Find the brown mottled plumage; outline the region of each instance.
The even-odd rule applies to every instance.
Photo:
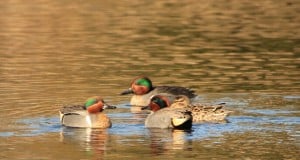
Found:
[[[193,120],[193,122],[226,122],[226,117],[230,114],[228,113],[232,112],[225,109],[223,104],[213,105],[195,104],[190,104],[189,98],[183,95],[178,95],[180,96],[177,96],[172,104],[171,104],[170,108],[185,108],[192,112]]]

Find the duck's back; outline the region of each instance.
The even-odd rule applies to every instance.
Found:
[[[189,106],[193,115],[193,121],[196,122],[200,122],[204,121],[209,122],[221,122],[226,121],[226,117],[232,112],[225,109],[224,110],[224,105],[209,105],[197,104],[195,105],[191,105]]]
[[[177,86],[158,86],[154,88],[159,93],[166,93],[174,95],[184,95],[191,99],[191,98],[195,98],[197,95],[196,96],[195,91],[188,88]]]
[[[78,111],[82,111],[85,110],[85,106],[83,105],[67,105],[63,106],[60,110],[60,113],[64,114],[73,113]]]

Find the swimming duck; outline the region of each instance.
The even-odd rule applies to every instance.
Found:
[[[98,96],[94,96],[94,97],[89,98],[84,105],[71,105],[62,107],[59,112],[60,116],[60,121],[62,125],[70,127],[94,128],[109,128],[113,125],[112,124],[109,117],[101,111],[105,109],[112,109],[116,108],[115,106],[111,106],[106,104],[102,98]]]
[[[172,101],[175,97],[177,95],[185,95],[189,98],[191,99],[196,97],[197,96],[193,90],[184,87],[176,86],[156,86],[156,87],[152,85],[152,82],[148,77],[142,76],[136,78],[132,81],[131,86],[129,89],[122,92],[121,95],[132,94],[134,94],[130,100],[130,104],[133,106],[147,106],[150,102],[150,98],[154,95],[162,95],[166,96]]]
[[[145,109],[150,109],[151,113],[146,117],[145,123],[145,127],[150,128],[166,128],[185,129],[191,129],[192,125],[192,117],[191,112],[183,108],[172,108],[168,107],[170,104],[169,100],[165,97],[160,95],[154,95],[150,100],[150,102],[148,106],[142,108]]]
[[[176,97],[175,96],[175,100],[173,102],[170,106],[170,108],[185,108],[192,112],[193,120],[193,122],[226,122],[226,117],[232,112],[224,109],[224,103],[223,103],[215,105],[207,105],[198,103],[196,104],[191,104],[189,98],[184,95],[180,95]]]

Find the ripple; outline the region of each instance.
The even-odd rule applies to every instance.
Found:
[[[44,134],[55,133],[60,132],[61,128],[61,125],[58,117],[52,117],[48,118],[42,117],[37,117],[39,118],[34,118],[18,120],[17,123],[24,125],[23,129],[17,132],[18,133],[14,136],[38,136]]]
[[[253,110],[248,109],[243,111],[246,113],[252,113],[264,115],[280,115],[284,114],[287,115],[291,114],[300,113],[299,111],[295,111],[283,110],[279,110],[263,109],[251,109]]]
[[[277,3],[270,0],[263,1],[258,5],[249,1],[213,1],[202,3],[195,1],[142,1],[134,0],[130,2],[116,1],[92,1],[85,3],[78,1],[55,1],[51,0],[35,1],[24,3],[17,0],[0,1],[1,24],[0,31],[0,98],[0,123],[0,138],[6,142],[1,144],[0,157],[7,159],[58,159],[65,156],[72,156],[65,159],[90,159],[92,154],[111,156],[106,159],[116,159],[123,155],[128,159],[143,155],[150,158],[167,159],[186,157],[197,159],[238,159],[242,156],[246,159],[295,159],[299,147],[299,91],[300,87],[299,56],[299,2],[294,0],[284,0]],[[228,109],[235,111],[229,118],[230,124],[195,124],[191,132],[156,131],[145,129],[144,124],[145,115],[130,113],[130,108],[122,103],[128,103],[130,96],[121,97],[117,94],[130,86],[130,80],[138,75],[148,75],[156,85],[178,85],[192,88],[201,95],[200,102],[216,103],[225,102]],[[119,110],[106,112],[113,120],[113,127],[106,130],[68,129],[60,125],[57,114],[60,104],[83,103],[88,96],[100,95],[109,102],[117,104],[121,103]],[[57,135],[65,145],[53,144]],[[43,149],[45,141],[52,145],[51,150]],[[61,146],[67,146],[67,150],[61,150]],[[169,150],[180,151],[170,154]],[[151,140],[155,141],[151,149]],[[27,151],[23,148],[33,148]],[[75,148],[79,145],[82,150]],[[92,150],[93,147],[100,150]]]

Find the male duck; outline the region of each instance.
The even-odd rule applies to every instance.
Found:
[[[170,106],[170,108],[175,108],[173,109],[180,108],[185,108],[192,112],[193,120],[193,122],[226,122],[226,118],[231,112],[232,111],[225,110],[224,107],[224,103],[216,105],[212,105],[196,104],[190,104],[190,102],[189,98],[184,95],[180,95],[176,97],[174,101]]]
[[[160,128],[164,129],[165,128],[186,129],[191,129],[192,125],[192,117],[191,112],[190,112],[183,108],[173,108],[167,107],[171,104],[167,98],[160,95],[155,95],[150,99],[150,103],[147,107],[143,107],[143,109],[149,109],[152,111],[151,112],[147,117],[145,121],[145,126],[148,128]]]
[[[132,82],[131,86],[129,89],[122,92],[121,95],[130,94],[134,94],[131,99],[130,104],[133,106],[145,106],[149,104],[150,100],[150,98],[154,95],[162,95],[166,96],[172,101],[175,97],[177,95],[184,95],[191,99],[196,97],[197,96],[194,92],[193,90],[184,87],[176,86],[158,86],[154,87],[152,84],[151,80],[147,77],[143,76],[135,78]]]
[[[88,99],[84,105],[79,105],[65,106],[59,110],[60,117],[60,121],[62,125],[70,127],[74,127],[93,128],[109,128],[113,125],[112,124],[108,116],[102,112],[105,109],[112,109],[116,108],[115,106],[111,106],[106,104],[101,97],[97,96]]]

